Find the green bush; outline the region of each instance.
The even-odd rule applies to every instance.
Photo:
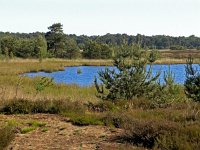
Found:
[[[152,91],[148,93],[148,98],[152,100],[152,103],[153,107],[163,107],[161,108],[165,107],[165,108],[170,106],[174,103],[182,101],[185,99],[185,95],[181,95],[183,92],[184,94],[183,86],[180,85],[175,83],[174,78],[175,80],[175,75],[171,70],[169,65],[168,71],[165,71],[164,73],[163,80],[164,78],[164,83],[158,83]]]
[[[103,123],[100,118],[101,117],[96,116],[98,115],[85,114],[81,114],[69,113],[70,114],[65,114],[65,116],[70,117],[70,122],[74,125],[81,126],[96,125],[103,125]]]
[[[21,129],[21,133],[24,134],[28,133],[35,130],[37,128],[35,127],[25,127]]]

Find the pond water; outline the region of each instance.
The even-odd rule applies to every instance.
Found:
[[[26,73],[23,75],[30,77],[41,76],[52,77],[56,83],[75,84],[76,84],[80,86],[92,86],[90,85],[94,84],[94,78],[95,76],[98,77],[98,71],[103,70],[106,68],[105,66],[79,66],[75,67],[66,67],[64,71],[60,71],[49,73],[42,72],[30,73]],[[185,80],[185,64],[176,64],[174,65],[170,65],[170,69],[175,75],[175,82],[181,84],[183,84]],[[159,79],[162,84],[163,82],[164,71],[168,71],[169,67],[169,65],[154,65],[153,68],[153,74],[156,74],[157,71],[161,71],[161,74]],[[200,69],[199,65],[196,65],[195,63],[194,67],[196,67],[199,69]],[[77,73],[78,70],[81,70],[81,74]],[[112,69],[113,67],[106,67]],[[148,65],[147,68],[149,67]]]

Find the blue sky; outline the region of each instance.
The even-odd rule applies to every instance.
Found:
[[[0,31],[19,32],[24,32],[26,33],[39,31],[44,32],[48,31],[47,27],[54,23],[59,22],[63,24],[64,32],[68,34],[87,35],[102,35],[108,33],[125,33],[135,35],[138,33],[148,35],[157,35],[188,36],[193,34],[200,37],[200,0],[0,0]]]

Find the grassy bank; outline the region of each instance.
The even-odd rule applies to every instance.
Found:
[[[26,77],[20,77],[19,75],[24,73],[27,72],[35,72],[42,71],[51,72],[60,70],[64,70],[64,67],[69,66],[92,65],[100,66],[101,65],[111,65],[111,61],[110,60],[106,61],[102,60],[70,60],[50,59],[44,60],[44,62],[39,64],[38,60],[25,60],[17,59],[15,60],[11,60],[8,62],[1,62],[0,65],[0,86],[1,98],[4,99],[11,99],[15,97],[22,97],[30,99],[39,99],[43,98],[54,99],[58,99],[69,98],[73,100],[90,101],[94,101],[96,100],[95,91],[94,87],[89,87],[81,88],[75,85],[53,84],[42,92],[36,95],[35,84],[38,80],[38,78],[31,79]]]

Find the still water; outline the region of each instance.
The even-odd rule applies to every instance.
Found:
[[[106,68],[105,66],[80,66],[76,67],[66,67],[64,71],[60,71],[49,73],[41,72],[31,73],[27,73],[23,75],[30,77],[41,76],[52,77],[56,83],[75,84],[76,84],[80,86],[92,86],[90,85],[94,84],[94,78],[95,76],[98,77],[98,71],[103,70]],[[175,65],[170,65],[170,69],[175,75],[175,82],[181,84],[183,84],[185,80],[185,64],[173,64]],[[154,65],[153,68],[153,74],[156,74],[157,71],[161,71],[161,74],[159,79],[162,84],[163,80],[164,72],[168,71],[169,67],[169,65]],[[195,64],[194,67],[196,67],[200,70],[200,66]],[[81,70],[81,73],[79,74],[78,75],[77,70]],[[113,67],[106,67],[108,68],[113,69]]]

